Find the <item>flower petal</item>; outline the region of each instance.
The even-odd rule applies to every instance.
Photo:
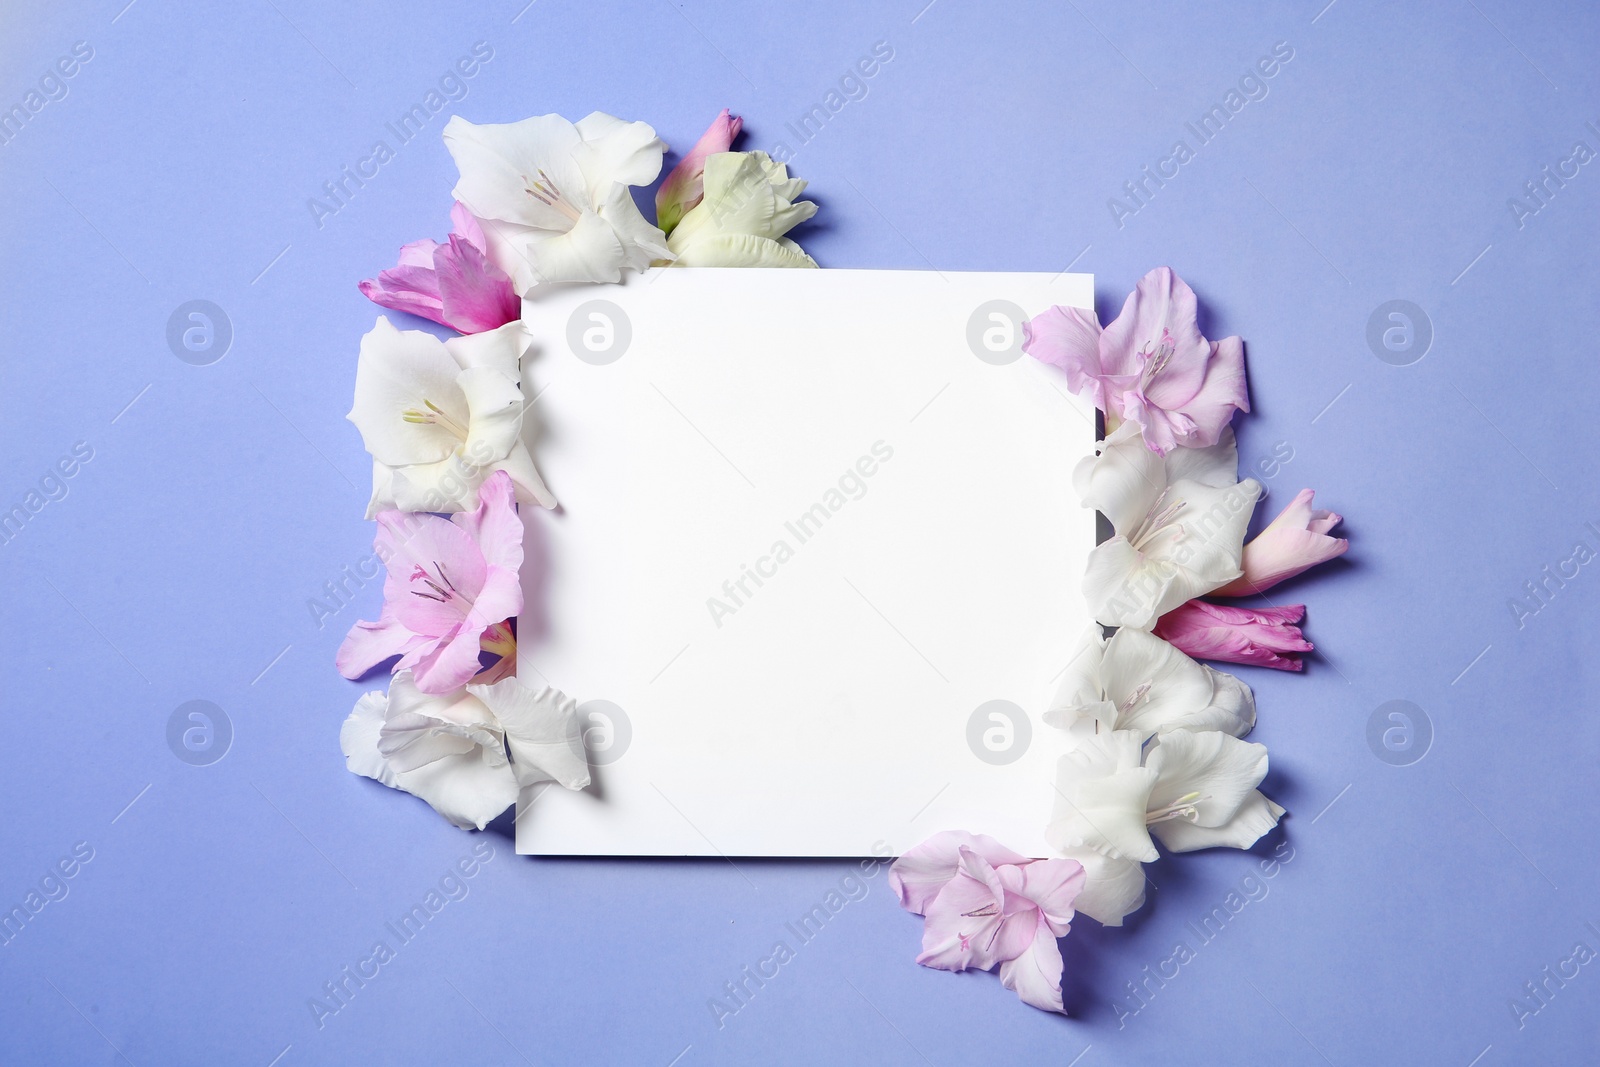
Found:
[[[1022,1002],[1043,1010],[1064,1013],[1060,981],[1064,965],[1056,935],[1045,922],[1038,922],[1034,931],[1034,936],[1028,949],[1014,958],[1000,963],[999,976],[1004,987],[1017,993]]]
[[[377,460],[389,466],[435,462],[453,453],[460,440],[442,423],[407,421],[402,412],[425,409],[430,400],[450,418],[465,426],[467,418],[466,405],[456,381],[460,370],[441,341],[426,332],[396,330],[385,317],[379,317],[373,329],[362,338],[357,365],[355,399],[347,418],[359,429],[368,452]]]
[[[1086,846],[1059,849],[1063,856],[1081,864],[1085,872],[1085,884],[1072,903],[1076,912],[1085,915],[1106,926],[1121,926],[1125,916],[1142,907],[1145,901],[1145,878],[1141,863]]]
[[[1180,443],[1186,447],[1205,447],[1215,444],[1224,430],[1228,427],[1236,411],[1250,411],[1242,340],[1235,336],[1211,343],[1209,356],[1204,364],[1204,377],[1193,396],[1176,409],[1192,422],[1192,427],[1181,436]]]
[[[438,295],[440,321],[466,334],[475,334],[495,329],[520,317],[520,303],[508,275],[490,262],[485,252],[464,237],[452,235],[447,246],[435,258],[435,282]]]
[[[897,858],[891,866],[888,877],[889,886],[896,895],[902,907],[915,914],[924,914],[927,906],[944,886],[955,876],[960,864],[960,849],[965,847],[983,857],[992,865],[1029,863],[1030,859],[1006,848],[993,838],[960,831],[944,831],[934,835]]]
[[[1155,825],[1152,830],[1171,852],[1185,852],[1214,847],[1249,848],[1275,826],[1286,810],[1257,791],[1252,791],[1240,805],[1230,820],[1218,827],[1205,827],[1178,820]]]
[[[1314,508],[1314,492],[1304,488],[1258,536],[1245,545],[1241,559],[1242,576],[1217,591],[1221,596],[1247,596],[1262,592],[1321,563],[1343,554],[1348,548],[1349,540],[1328,536],[1328,531],[1341,520],[1337,514]]]
[[[455,825],[464,828],[475,827],[480,830],[517,801],[516,779],[508,764],[486,762],[481,749],[465,755],[446,757],[417,770],[397,773],[378,752],[377,746],[387,701],[382,693],[370,692],[361,697],[340,731],[341,746],[350,771],[374,779],[387,786],[412,793],[431,805]]]
[[[1042,362],[1062,368],[1066,373],[1069,388],[1076,394],[1087,397],[1103,412],[1107,407],[1107,376],[1103,373],[1099,356],[1101,328],[1094,310],[1055,305],[1024,325],[1023,351]]]
[[[1168,482],[1162,459],[1154,454],[1142,443],[1137,425],[1124,423],[1111,432],[1098,446],[1097,455],[1080,461],[1073,472],[1074,486],[1083,505],[1097,510],[1106,515],[1116,531],[1125,535],[1133,534],[1160,498]]]
[[[1153,631],[1194,657],[1297,671],[1304,665],[1298,656],[1283,654],[1310,651],[1314,648],[1295,624],[1305,616],[1304,604],[1259,609],[1217,604],[1201,600],[1191,600],[1168,612],[1157,622]]]
[[[1118,317],[1105,328],[1102,343],[1102,360],[1105,371],[1120,374],[1139,373],[1145,369],[1145,359],[1140,353],[1154,353],[1161,345],[1170,345],[1174,351],[1145,392],[1156,405],[1165,408],[1177,407],[1194,396],[1203,378],[1209,348],[1197,325],[1197,301],[1192,289],[1168,267],[1159,267],[1146,274],[1127,298]]]
[[[1213,689],[1203,667],[1164,640],[1145,631],[1123,627],[1108,642],[1101,670],[1106,697],[1122,709],[1115,728],[1136,731],[1142,740],[1169,729],[1201,727]]]
[[[434,638],[446,637],[466,619],[470,606],[483,588],[488,568],[481,551],[467,532],[446,519],[433,515],[387,511],[378,516],[379,530],[374,542],[388,569],[383,593],[397,620],[415,633]]]
[[[525,444],[519,442],[506,457],[494,465],[494,469],[503,470],[510,475],[515,486],[518,501],[524,503],[535,503],[547,509],[556,508],[557,502],[540,475]]]
[[[533,271],[539,280],[547,283],[570,282],[618,282],[627,260],[626,251],[613,226],[593,211],[585,211],[567,231],[556,233],[527,231],[521,243],[521,251],[533,265]]]
[[[336,667],[343,676],[352,680],[359,679],[390,657],[403,656],[430,640],[415,633],[403,624],[386,608],[376,622],[359,621],[351,628],[336,654]]]
[[[958,971],[973,967],[984,969],[997,963],[991,951],[1005,917],[1003,912],[1004,892],[990,865],[970,849],[959,849],[960,861],[957,872],[927,906],[922,949],[916,963],[933,968]]]
[[[1149,795],[1149,810],[1154,811],[1189,802],[1185,799],[1196,793],[1191,805],[1197,813],[1192,825],[1215,828],[1227,824],[1260,784],[1268,770],[1268,752],[1264,745],[1243,741],[1221,732],[1178,731],[1159,736],[1145,759],[1146,768],[1155,772],[1157,780]]]
[[[537,180],[549,183],[568,197],[577,197],[581,205],[587,202],[585,178],[573,155],[583,141],[576,126],[559,115],[549,114],[506,124],[473,124],[457,116],[451,118],[443,130],[444,143],[454,159],[460,175],[453,196],[480,219],[496,219],[558,233],[567,229],[572,223],[559,209],[534,196],[529,187]]]
[[[1018,867],[1005,869],[1020,871],[1021,884],[1009,890],[1031,902],[1038,908],[1041,916],[1057,937],[1066,935],[1075,912],[1074,901],[1083,888],[1086,880],[1085,870],[1081,864],[1072,859],[1041,859]]]
[[[748,234],[718,234],[679,244],[673,265],[681,267],[786,268],[816,269],[819,265],[795,243],[786,239],[774,239]]]
[[[505,471],[497,471],[487,476],[478,492],[478,505],[474,510],[456,513],[450,521],[465,531],[477,546],[487,564],[515,572],[520,568],[523,558],[523,526],[515,508],[514,489],[510,476]]]
[[[575,128],[582,139],[582,146],[574,152],[574,157],[591,188],[598,189],[604,184],[613,182],[636,186],[647,186],[659,175],[666,147],[649,124],[641,121],[625,121],[597,110],[577,122]]]
[[[1058,762],[1055,814],[1046,831],[1049,842],[1059,850],[1087,845],[1141,861],[1153,861],[1158,855],[1146,828],[1145,817],[1152,790],[1157,783],[1157,770],[1141,766],[1140,736],[1130,731],[1116,731],[1085,738],[1077,748],[1061,756]]]
[[[469,685],[465,688],[492,711],[504,730],[518,784],[522,788],[553,780],[568,789],[583,789],[591,780],[575,700],[548,686],[536,690],[528,688],[514,678],[506,678],[492,685]]]

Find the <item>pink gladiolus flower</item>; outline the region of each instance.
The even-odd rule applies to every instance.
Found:
[[[1149,449],[1163,456],[1175,446],[1204,447],[1214,446],[1236,410],[1249,411],[1242,342],[1237,336],[1210,343],[1198,331],[1195,293],[1168,268],[1162,267],[1148,273],[1129,296],[1119,316],[1102,331],[1094,312],[1055,306],[1032,320],[1024,329],[1024,352],[1066,371],[1070,389],[1091,399],[1103,412],[1137,424]]]
[[[425,238],[402,246],[397,267],[380,272],[378,279],[359,282],[360,292],[381,306],[418,315],[466,334],[486,332],[520,318],[520,303],[508,276],[487,259],[485,238],[478,221],[459,201],[451,211],[452,231],[444,245]]]
[[[734,140],[742,129],[742,118],[730,115],[728,108],[723,110],[690,151],[669,174],[656,193],[657,225],[664,233],[670,233],[688,210],[699,204],[703,197],[703,175],[706,159],[711,155],[729,151]]]
[[[345,678],[357,679],[391,656],[400,655],[395,671],[411,668],[417,689],[425,694],[445,694],[469,682],[480,670],[479,653],[486,633],[503,662],[491,668],[501,676],[511,647],[509,627],[498,625],[520,613],[524,602],[518,573],[523,559],[523,527],[515,509],[512,481],[504,471],[493,472],[480,488],[478,508],[450,517],[389,511],[379,513],[375,549],[386,562],[385,602],[378,622],[358,621],[337,652],[336,665]]]
[[[1330,511],[1313,508],[1314,492],[1304,488],[1259,535],[1244,546],[1241,562],[1242,576],[1215,591],[1216,596],[1246,596],[1259,593],[1314,566],[1343,554],[1348,548],[1348,539],[1330,537],[1328,533],[1342,521],[1342,516]]]
[[[1305,617],[1305,605],[1261,609],[1219,605],[1196,599],[1188,602],[1161,617],[1152,632],[1193,658],[1260,666],[1289,671],[1301,671],[1304,665],[1298,656],[1285,654],[1311,651],[1315,647],[1303,635],[1298,623]]]
[[[949,830],[933,836],[895,861],[888,882],[906,910],[925,916],[923,950],[916,962],[932,968],[960,971],[971,967],[988,970],[998,964],[1002,985],[1015,991],[1024,1002],[1044,1010],[1064,1012],[1059,978],[1064,965],[1056,939],[1069,933],[1074,901],[1086,881],[1083,866],[1072,859],[1033,860],[1008,850],[990,837]]]

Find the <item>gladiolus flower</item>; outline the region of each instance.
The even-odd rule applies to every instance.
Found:
[[[922,951],[916,962],[932,968],[957,971],[998,967],[1002,984],[1035,1008],[1063,1012],[1060,982],[1063,962],[1056,939],[1069,933],[1074,900],[1085,883],[1084,866],[1071,859],[1034,860],[1011,851],[990,837],[948,830],[935,835],[896,860],[888,879],[903,908],[926,917]]]
[[[669,236],[686,212],[700,203],[704,194],[704,170],[708,156],[729,151],[734,140],[742,129],[742,118],[732,115],[725,107],[688,153],[669,174],[656,193],[657,227]]]
[[[1348,539],[1330,537],[1328,533],[1342,521],[1342,516],[1327,510],[1313,508],[1314,492],[1304,488],[1259,535],[1244,546],[1241,560],[1242,576],[1215,591],[1216,596],[1247,596],[1259,593],[1314,566],[1343,554],[1348,548]]]
[[[359,282],[360,292],[382,307],[415,314],[469,335],[488,331],[520,318],[520,303],[507,274],[488,261],[486,241],[480,224],[459,201],[451,211],[452,231],[444,245],[427,238],[402,246],[397,267],[380,272],[377,279]]]
[[[1237,410],[1249,411],[1242,341],[1236,336],[1208,343],[1197,326],[1195,293],[1168,268],[1162,267],[1148,273],[1128,297],[1119,316],[1102,330],[1094,313],[1067,307],[1053,307],[1026,324],[1024,350],[1039,360],[1064,368],[1072,391],[1090,398],[1103,412],[1137,424],[1148,448],[1162,456],[1175,447],[1208,447],[1216,444]]]
[[[1301,671],[1304,665],[1296,653],[1314,650],[1313,644],[1305,639],[1298,624],[1305,616],[1304,604],[1272,608],[1247,608],[1192,600],[1161,617],[1153,632],[1193,658],[1260,666],[1289,671]]]

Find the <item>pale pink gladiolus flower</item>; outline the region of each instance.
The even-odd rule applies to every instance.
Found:
[[[1199,333],[1195,293],[1168,267],[1150,271],[1128,297],[1119,316],[1102,330],[1094,312],[1068,307],[1052,307],[1025,325],[1024,352],[1066,371],[1069,389],[1092,400],[1103,412],[1137,424],[1148,448],[1162,456],[1175,447],[1209,447],[1215,445],[1236,410],[1249,411],[1242,341],[1237,336],[1210,343]]]
[[[375,547],[387,566],[383,608],[377,622],[358,621],[337,652],[336,665],[345,678],[357,679],[388,658],[400,655],[395,671],[411,669],[417,689],[424,694],[445,694],[473,680],[480,670],[479,649],[486,647],[502,655],[488,679],[503,677],[516,655],[508,626],[500,625],[519,614],[524,603],[518,574],[523,558],[523,527],[515,508],[512,481],[504,471],[493,472],[480,488],[478,508],[446,517],[386,510],[379,514]]]
[[[401,247],[398,266],[382,271],[376,279],[359,282],[360,292],[381,306],[414,314],[467,334],[486,332],[520,318],[520,302],[506,273],[487,260],[486,241],[478,220],[458,201],[451,212],[452,232],[443,245],[426,238]]]
[[[703,199],[703,176],[706,159],[711,155],[729,151],[734,140],[742,129],[742,117],[734,116],[725,107],[689,152],[670,173],[658,189],[656,199],[658,228],[669,234],[688,211]]]
[[[1298,624],[1305,616],[1305,605],[1264,608],[1250,608],[1214,604],[1196,598],[1162,616],[1152,632],[1193,658],[1260,666],[1289,671],[1301,671],[1304,665],[1296,653],[1314,650],[1313,644],[1305,639]]]
[[[1313,508],[1314,492],[1304,488],[1259,535],[1244,546],[1241,561],[1242,576],[1215,591],[1216,596],[1247,596],[1259,593],[1314,566],[1343,554],[1348,548],[1349,540],[1328,535],[1343,519],[1339,514],[1326,510]]]
[[[998,967],[1002,984],[1030,1006],[1063,1013],[1060,980],[1063,962],[1056,939],[1069,933],[1074,901],[1086,881],[1083,865],[1072,859],[1034,860],[1013,852],[987,836],[948,830],[937,834],[900,857],[891,868],[888,881],[904,909],[925,916],[923,950],[916,962],[927,967],[957,971]]]

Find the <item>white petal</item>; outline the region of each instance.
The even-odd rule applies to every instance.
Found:
[[[1198,814],[1193,824],[1202,827],[1218,827],[1228,823],[1263,779],[1268,770],[1268,753],[1264,745],[1244,741],[1222,732],[1177,731],[1159,736],[1146,758],[1146,767],[1156,773],[1157,781],[1149,795],[1150,810],[1155,811],[1183,801],[1190,794],[1200,794],[1193,804]]]
[[[505,470],[511,477],[515,487],[517,500],[521,503],[536,504],[547,509],[554,508],[557,502],[540,475],[525,444],[519,441],[505,458],[495,465],[495,469]]]
[[[819,265],[797,245],[786,238],[777,240],[746,234],[719,234],[691,241],[669,241],[677,251],[674,266],[699,267],[815,268]],[[678,237],[676,229],[672,237]]]
[[[548,686],[536,690],[526,687],[515,678],[507,678],[491,685],[467,685],[467,689],[494,713],[504,731],[519,786],[524,787],[552,780],[569,789],[581,789],[589,784],[590,775],[574,699]]]
[[[1196,563],[1187,562],[1181,549],[1185,547],[1212,546],[1224,550],[1236,569],[1245,534],[1262,486],[1252,478],[1236,484],[1219,487],[1207,486],[1195,481],[1173,482],[1170,497],[1185,504],[1174,520],[1183,530],[1184,538],[1172,550],[1172,557],[1187,569],[1195,569]]]
[[[425,410],[429,400],[463,426],[468,414],[457,380],[460,369],[441,341],[426,332],[397,330],[382,316],[371,331],[363,337],[358,358],[354,403],[347,417],[356,426],[373,458],[391,466],[438,461],[453,452],[460,440],[442,424],[407,422],[402,413],[408,409]]]
[[[362,696],[341,728],[340,740],[350,771],[376,780],[387,786],[412,793],[427,802],[458,827],[483,827],[517,801],[516,779],[507,763],[492,764],[483,760],[481,748],[466,755],[446,757],[416,771],[395,772],[378,752],[377,743],[388,699],[380,692],[371,692]]]
[[[500,220],[484,219],[482,225],[488,257],[492,263],[510,277],[514,288],[519,295],[526,296],[539,282],[529,246],[530,238],[541,231]]]
[[[1166,456],[1166,477],[1169,482],[1191,480],[1207,486],[1226,487],[1238,482],[1238,457],[1234,432],[1231,426],[1223,429],[1217,445],[1203,448],[1178,447],[1172,450]]]
[[[354,773],[374,779],[389,787],[397,787],[394,774],[378,751],[377,745],[387,703],[386,695],[380,691],[370,691],[360,697],[341,728],[340,735],[341,748],[346,757],[348,769]]]
[[[437,463],[412,465],[395,469],[391,472],[389,486],[394,508],[403,511],[452,513],[473,508],[477,502],[477,490],[492,468],[481,468],[466,462],[458,452]]]
[[[1251,791],[1228,822],[1218,827],[1202,827],[1179,819],[1159,824],[1151,828],[1171,852],[1184,852],[1213,847],[1249,848],[1262,836],[1275,826],[1286,810],[1257,791]]]
[[[524,400],[520,387],[520,376],[485,367],[474,367],[462,371],[458,381],[470,412],[467,439],[461,447],[464,456],[479,465],[486,465],[502,460],[519,442],[524,409]]]
[[[378,750],[396,773],[413,771],[448,757],[468,755],[481,746],[484,750],[483,759],[490,764],[505,763],[504,744],[499,725],[482,702],[470,693],[460,690],[445,694],[425,694],[417,688],[411,670],[401,670],[392,677],[384,723],[377,742]]]
[[[592,211],[586,211],[568,232],[548,234],[530,230],[523,241],[522,252],[531,263],[533,272],[540,282],[618,282],[627,260],[627,252],[613,226]]]
[[[575,127],[582,139],[582,146],[573,154],[592,189],[599,189],[611,181],[636,186],[648,186],[659,174],[667,147],[650,125],[641,121],[628,122],[598,111],[578,121]]]
[[[1234,675],[1202,665],[1213,685],[1213,693],[1209,706],[1200,718],[1203,724],[1189,727],[1193,729],[1214,729],[1242,738],[1251,732],[1256,722],[1256,707],[1252,689]]]
[[[641,270],[649,266],[652,260],[673,258],[668,240],[661,230],[645,219],[627,186],[613,183],[608,194],[600,198],[597,210],[599,217],[612,227],[623,250],[625,264],[629,269]]]
[[[1063,673],[1062,680],[1043,718],[1047,723],[1065,729],[1073,729],[1085,720],[1103,720],[1105,729],[1114,729],[1115,709],[1113,705],[1109,718],[1104,714],[1105,696],[1100,680],[1101,666],[1105,643],[1098,626],[1092,625],[1085,630],[1073,655]]]
[[[1082,864],[1085,870],[1085,884],[1073,903],[1075,911],[1088,916],[1106,926],[1121,926],[1125,916],[1142,907],[1145,901],[1145,879],[1141,863],[1121,857],[1110,856],[1098,850],[1081,846],[1061,849],[1061,854]]]
[[[1161,614],[1190,598],[1174,591],[1174,583],[1181,576],[1177,566],[1167,560],[1148,558],[1146,553],[1135,550],[1125,538],[1117,536],[1096,546],[1090,553],[1082,589],[1093,617],[1104,625],[1132,627],[1145,630],[1152,628]]]
[[[1142,740],[1156,733],[1175,728],[1201,726],[1214,689],[1204,667],[1167,642],[1145,631],[1124,627],[1108,641],[1100,672],[1106,697],[1121,709],[1115,728],[1134,730]]]
[[[521,360],[531,341],[531,335],[524,323],[518,319],[491,330],[475,334],[458,336],[444,342],[446,348],[462,369],[489,368],[515,379],[520,379]]]
[[[480,219],[495,219],[558,232],[571,226],[571,220],[563,212],[535,197],[529,190],[535,181],[550,183],[578,207],[588,204],[588,184],[574,157],[582,142],[577,128],[559,115],[537,116],[508,124],[474,124],[453,116],[443,131],[445,144],[456,162],[460,177],[454,189],[454,198],[463,203]]]
[[[1130,731],[1118,731],[1086,738],[1074,749],[1058,759],[1055,814],[1047,829],[1047,838],[1056,849],[1089,845],[1142,861],[1156,860],[1158,854],[1145,827],[1145,815],[1157,772],[1140,766],[1140,738]]]
[[[373,464],[373,486],[365,516],[366,520],[373,520],[380,511],[396,508],[392,483],[393,469],[374,459]]]
[[[1098,455],[1081,461],[1074,471],[1074,484],[1082,504],[1104,513],[1118,534],[1132,536],[1167,486],[1163,462],[1144,443],[1135,424],[1126,421],[1100,443]]]

